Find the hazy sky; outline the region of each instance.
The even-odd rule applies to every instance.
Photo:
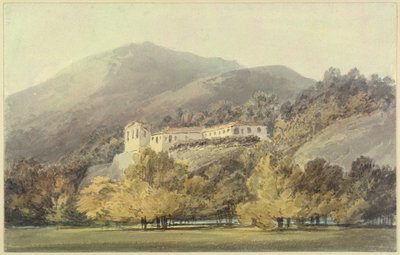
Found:
[[[353,67],[359,68],[362,73],[369,75],[373,73],[395,77],[396,43],[396,10],[394,4],[288,4],[261,4],[5,4],[4,12],[5,26],[5,42],[4,46],[5,62],[5,91],[7,95],[34,85],[49,78],[66,65],[83,57],[121,46],[133,42],[149,41],[172,49],[191,52],[206,57],[220,57],[236,61],[245,66],[275,65],[279,64],[288,66],[306,77],[321,79],[323,72],[331,66],[339,67],[344,73]]]

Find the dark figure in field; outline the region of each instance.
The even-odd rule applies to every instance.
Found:
[[[141,217],[141,229],[144,229],[144,219],[145,218]]]
[[[161,226],[164,230],[165,228],[165,216],[162,216],[161,219]]]
[[[147,225],[148,223],[145,215],[143,222],[144,222],[144,230],[147,230]]]
[[[318,215],[316,216],[315,217],[316,225],[319,225],[320,223],[320,216]]]
[[[157,215],[156,220],[156,221],[157,229],[161,228],[160,227],[160,219]]]
[[[288,217],[286,220],[286,228],[289,229],[291,221],[290,217],[289,219]]]
[[[276,219],[278,224],[278,228],[281,229],[283,228],[283,220],[284,222],[283,217],[279,217]]]
[[[161,219],[161,224],[163,229],[166,229],[167,227],[167,217],[166,216],[162,216]]]

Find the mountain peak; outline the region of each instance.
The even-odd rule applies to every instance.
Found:
[[[38,85],[7,98],[6,107],[7,158],[30,157],[30,156],[45,160],[53,160],[68,151],[75,148],[80,141],[89,135],[99,126],[114,127],[139,118],[154,124],[168,114],[175,111],[177,107],[199,110],[220,99],[241,103],[248,99],[255,90],[261,90],[277,94],[281,99],[289,99],[299,91],[313,82],[309,79],[303,78],[291,69],[283,66],[272,66],[243,69],[236,62],[218,58],[205,58],[191,53],[173,50],[146,41],[141,43],[133,43],[77,61],[52,78]],[[50,134],[53,139],[47,139]],[[35,140],[29,139],[35,136]],[[29,144],[24,141],[30,140]],[[24,143],[22,147],[17,146]]]

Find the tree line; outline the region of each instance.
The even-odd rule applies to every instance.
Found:
[[[339,224],[353,224],[374,223],[392,225],[396,210],[396,182],[395,169],[385,166],[377,166],[371,158],[361,156],[354,161],[349,172],[344,172],[340,166],[333,165],[321,158],[317,158],[306,163],[303,170],[290,158],[276,153],[269,153],[262,158],[247,182],[247,186],[253,197],[238,207],[238,214],[243,222],[267,229],[277,227],[282,228],[284,219],[288,228],[293,220],[300,225],[307,221],[312,225],[327,224],[328,218]]]

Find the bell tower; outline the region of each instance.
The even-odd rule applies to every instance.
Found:
[[[144,123],[133,121],[126,125],[124,129],[124,138],[125,152],[128,152],[139,151],[140,148],[146,147],[149,145],[151,134],[151,130],[150,126]]]

